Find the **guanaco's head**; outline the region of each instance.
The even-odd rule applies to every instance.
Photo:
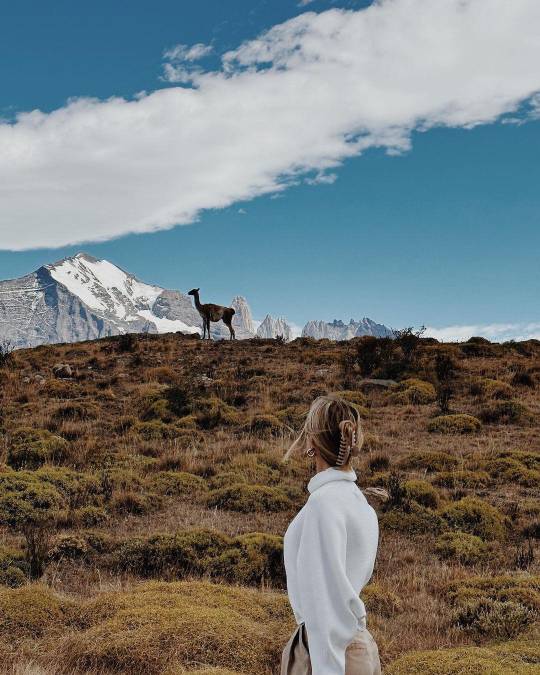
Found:
[[[200,288],[194,288],[188,292],[188,295],[190,295],[194,296],[198,294],[200,290]]]

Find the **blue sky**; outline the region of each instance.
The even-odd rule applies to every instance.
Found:
[[[285,316],[300,326],[308,320],[367,316],[394,327],[424,324],[458,337],[481,332],[493,337],[540,335],[539,291],[540,211],[540,119],[530,111],[536,83],[532,77],[511,90],[501,110],[488,89],[472,103],[453,93],[433,112],[419,102],[418,123],[411,125],[409,116],[388,119],[382,129],[377,122],[394,103],[391,81],[379,96],[390,96],[380,115],[358,109],[370,138],[361,154],[342,145],[335,151],[335,129],[327,124],[329,114],[343,117],[341,107],[357,105],[350,88],[363,83],[361,69],[358,80],[344,80],[342,90],[328,92],[329,99],[304,120],[327,139],[315,158],[302,144],[283,165],[278,152],[287,153],[298,134],[278,136],[291,126],[288,108],[298,104],[286,96],[276,101],[275,116],[252,138],[264,137],[260,154],[269,156],[276,133],[275,175],[269,178],[270,164],[256,167],[257,155],[245,154],[254,173],[247,178],[227,169],[231,154],[244,158],[241,136],[234,146],[215,131],[218,122],[202,108],[200,138],[186,150],[186,164],[201,151],[201,172],[207,151],[209,166],[226,159],[210,182],[184,186],[183,169],[175,157],[163,168],[138,149],[98,190],[93,200],[59,204],[46,191],[33,212],[25,211],[24,197],[35,183],[21,193],[19,176],[8,202],[9,221],[0,226],[0,249],[0,260],[1,278],[15,277],[80,250],[111,260],[145,280],[173,288],[201,287],[203,299],[226,303],[234,294],[246,295],[257,319],[268,313]],[[340,52],[356,44],[353,30],[362,30],[362,8],[370,3],[313,2],[302,7],[294,2],[212,1],[180,2],[156,1],[79,4],[25,2],[4,10],[0,31],[0,113],[9,125],[18,125],[17,113],[39,109],[46,115],[60,108],[79,122],[67,101],[79,97],[133,99],[139,91],[175,90],[209,91],[208,74],[220,70],[222,54],[248,44],[234,59],[245,87],[230,94],[252,103],[266,67],[295,72],[294,42],[312,30],[316,18],[303,19],[301,36],[289,28],[269,37],[264,46],[272,51],[270,67],[251,42],[262,33],[310,10],[319,13],[315,36],[336,20],[349,41],[337,46]],[[83,163],[76,163],[69,154],[72,123],[53,149],[38,134],[44,125],[21,128],[33,156],[44,157],[32,171],[32,181],[62,179],[62,171],[81,172],[84,186],[97,184]],[[157,226],[159,209],[137,198],[139,193],[171,178],[171,171],[178,171],[178,193],[213,192],[192,203],[186,196],[173,205]],[[86,106],[83,129],[102,124],[101,107]],[[209,47],[203,61],[185,59],[186,50],[195,43]],[[98,237],[107,241],[91,242],[102,222],[92,221],[91,213],[112,223]],[[144,178],[123,185],[123,176],[142,165]],[[429,87],[431,73],[420,72],[409,87]],[[284,39],[293,44],[285,68],[280,62]],[[462,63],[463,86],[448,83],[458,93],[467,85],[467,63]],[[130,233],[129,220],[140,218],[139,234]],[[167,99],[157,113],[169,124]],[[68,224],[55,231],[60,207]],[[169,55],[178,44],[186,46],[178,59]],[[313,86],[325,89],[329,70]],[[174,193],[174,181],[166,193],[156,195],[156,202]],[[423,57],[411,54],[411,73]],[[259,71],[247,83],[244,67]],[[491,79],[489,69],[474,91]],[[127,141],[114,161],[132,147]],[[360,125],[345,119],[354,134]],[[179,221],[191,223],[171,227],[176,213]],[[447,96],[437,88],[432,98]],[[389,31],[395,18],[386,16]],[[151,115],[160,100],[153,99]],[[507,39],[521,41],[517,33]]]

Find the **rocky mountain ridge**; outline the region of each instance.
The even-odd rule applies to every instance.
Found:
[[[18,279],[0,281],[0,341],[8,342],[16,348],[37,346],[42,344],[81,341],[132,332],[163,333],[169,332],[202,333],[201,319],[189,296],[179,291],[145,283],[108,261],[98,259],[84,252],[43,267]],[[282,337],[287,342],[298,335],[284,318],[267,315],[261,323],[254,322],[248,302],[243,296],[235,296],[230,303],[235,310],[233,324],[238,339]],[[309,321],[301,335],[313,337],[340,340],[362,335],[390,335],[388,328],[366,318],[359,321],[326,323],[322,321]],[[222,322],[212,325],[212,336],[217,339],[228,339],[229,331]]]

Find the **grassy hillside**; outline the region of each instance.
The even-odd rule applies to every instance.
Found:
[[[478,338],[460,345],[440,344],[405,333],[399,340],[356,339],[347,344],[301,339],[287,345],[273,340],[210,343],[177,335],[125,337],[17,351],[0,362],[0,524],[0,656],[6,672],[42,675],[77,673],[260,675],[277,672],[279,653],[294,624],[284,591],[282,535],[291,517],[305,501],[309,468],[302,458],[285,465],[280,460],[313,397],[338,390],[362,409],[367,450],[356,467],[361,488],[384,487],[390,495],[386,503],[369,497],[379,514],[381,527],[380,551],[374,579],[363,595],[388,675],[531,674],[540,672],[537,626],[540,619],[540,569],[537,542],[540,532],[540,342],[494,345]]]

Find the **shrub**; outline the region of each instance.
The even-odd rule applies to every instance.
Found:
[[[84,472],[78,472],[62,467],[57,467],[45,466],[36,471],[35,475],[42,481],[55,487],[66,501],[70,508],[74,509],[78,507],[82,504],[100,500],[102,490],[99,479],[95,474]]]
[[[52,560],[56,560],[67,559],[72,560],[84,557],[88,552],[88,547],[86,542],[83,538],[73,535],[61,535],[55,542],[49,553],[49,558]]]
[[[436,400],[436,392],[435,387],[430,383],[415,378],[402,381],[392,387],[392,392],[388,396],[388,402],[396,404],[409,404],[418,405],[431,403]]]
[[[143,494],[139,492],[125,491],[118,491],[111,500],[110,507],[113,512],[123,515],[131,514],[136,515],[143,515],[162,507],[162,501],[157,494]]]
[[[515,574],[511,575],[492,576],[486,577],[481,576],[465,578],[447,585],[447,594],[450,601],[454,606],[462,606],[471,600],[492,600],[502,602],[510,601],[519,602],[528,608],[536,611],[540,611],[540,576],[522,575]]]
[[[24,555],[16,550],[5,547],[0,547],[0,585],[7,586],[13,588],[23,585],[27,580],[28,566],[24,559]]]
[[[347,390],[341,390],[333,393],[343,399],[358,406],[365,407],[367,402],[367,398],[363,393],[359,391]]]
[[[281,536],[262,533],[250,533],[235,538],[226,550],[208,565],[208,571],[211,576],[246,585],[259,585],[263,583],[269,583],[281,587],[285,587],[285,572],[283,562],[283,541]]]
[[[200,477],[187,472],[163,471],[153,476],[150,482],[152,489],[159,494],[169,496],[180,496],[191,497],[199,495],[207,490],[206,482]]]
[[[390,617],[402,610],[402,605],[400,597],[393,591],[376,582],[372,582],[362,590],[361,596],[366,606],[368,612],[373,612],[384,617]]]
[[[486,423],[511,424],[523,424],[531,422],[533,417],[531,411],[523,404],[517,401],[510,400],[508,401],[501,401],[495,402],[486,407],[481,410],[479,415],[481,420]]]
[[[440,558],[447,560],[453,560],[465,565],[472,565],[486,561],[489,553],[488,546],[480,537],[462,532],[446,532],[439,536],[435,544],[435,551]]]
[[[291,506],[291,502],[283,490],[279,488],[259,485],[251,485],[239,483],[230,486],[210,491],[207,502],[208,506],[246,513],[260,511],[260,512],[285,510]]]
[[[404,483],[404,486],[407,496],[412,500],[423,506],[430,508],[436,508],[439,500],[438,494],[431,484],[422,480],[409,480]]]
[[[442,509],[441,514],[451,528],[475,535],[487,540],[499,539],[503,539],[506,534],[505,519],[499,510],[481,499],[474,497],[465,497],[454,503],[448,505]]]
[[[279,482],[281,475],[280,471],[281,465],[276,469],[274,465],[270,466],[267,462],[262,461],[261,455],[255,454],[237,454],[231,461],[229,465],[231,470],[238,475],[240,479],[232,482],[244,482],[244,480],[257,484],[274,484]]]
[[[68,444],[66,440],[43,429],[33,429],[24,427],[17,430],[11,434],[8,446],[7,463],[15,469],[35,469],[41,466],[46,462],[61,461],[66,458],[68,450]]]
[[[428,431],[431,432],[460,434],[477,432],[481,426],[480,420],[473,416],[466,414],[451,414],[447,415],[443,415],[433,418],[428,424]]]
[[[53,486],[41,480],[34,473],[25,471],[0,473],[0,524],[4,525],[18,533],[22,533],[26,542],[26,554],[29,565],[30,576],[37,579],[43,572],[49,547],[51,533],[54,529],[60,515],[61,510],[65,505],[61,495]]]
[[[498,458],[488,465],[489,470],[492,476],[499,478],[506,482],[512,482],[527,487],[537,487],[540,483],[540,471],[534,469],[530,469],[525,466],[519,461],[510,456]]]
[[[283,431],[283,425],[277,416],[267,413],[257,413],[251,417],[251,418],[244,426],[244,430],[249,433],[265,435],[276,435]]]
[[[201,529],[181,532],[174,535],[161,534],[155,535],[147,539],[135,539],[125,542],[119,547],[114,556],[113,566],[121,570],[138,574],[147,577],[165,575],[177,577],[189,574],[205,574],[212,560],[224,552],[231,544],[232,540],[222,533]]]
[[[500,380],[485,378],[478,378],[473,381],[470,386],[470,392],[475,396],[480,396],[495,399],[508,399],[512,398],[513,392],[512,387],[508,384]]]
[[[74,603],[61,598],[48,588],[37,584],[33,584],[14,589],[0,588],[0,635],[13,642],[17,643],[29,638],[34,639],[63,630],[70,616],[70,612]]]
[[[503,644],[486,647],[477,647],[473,646],[450,649],[440,649],[432,651],[414,651],[399,658],[388,666],[385,671],[385,675],[534,675],[535,671],[540,660],[540,649],[534,640],[521,640],[507,642]]]
[[[368,466],[371,473],[375,473],[388,470],[390,466],[390,459],[388,455],[384,454],[375,454],[369,457]],[[364,444],[365,447],[365,441]]]
[[[78,670],[84,672],[128,672],[132,675],[160,675],[169,667],[186,667],[198,663],[250,673],[264,673],[270,663],[277,663],[282,649],[294,625],[285,594],[262,593],[252,590],[200,582],[159,583],[151,582],[137,586],[128,592],[105,593],[86,603],[81,609],[80,621],[85,629],[67,634],[55,656],[63,674]]]
[[[520,602],[508,601],[504,602],[490,599],[480,599],[478,600],[470,600],[458,608],[455,613],[454,622],[460,628],[477,635],[494,639],[508,639],[516,636],[540,617],[539,612],[526,606]]]
[[[499,453],[498,457],[508,457],[513,459],[521,463],[529,469],[533,469],[540,470],[540,453],[534,452],[523,451],[515,450],[511,450],[507,451],[503,451]]]
[[[176,428],[172,425],[167,424],[161,420],[153,420],[149,421],[137,422],[134,426],[135,431],[143,438],[146,440],[150,440],[169,439],[174,438],[177,434]]]
[[[198,425],[203,429],[212,429],[219,426],[225,426],[238,425],[242,423],[242,416],[236,409],[226,403],[218,397],[212,395],[206,398],[197,400],[194,405],[193,409]]]
[[[399,465],[404,468],[410,469],[423,470],[430,472],[437,471],[446,471],[452,469],[458,465],[458,460],[453,456],[445,452],[433,451],[417,451],[405,456],[399,461]]]
[[[392,530],[410,534],[422,534],[427,533],[436,534],[440,532],[444,524],[442,518],[436,513],[418,504],[413,502],[410,506],[408,510],[392,509],[382,514],[380,518],[380,524],[382,529]]]
[[[82,507],[74,511],[73,516],[75,523],[84,527],[92,527],[100,525],[104,523],[108,520],[108,515],[105,509],[95,506],[91,506]]]
[[[488,473],[484,471],[457,470],[438,473],[433,479],[433,483],[439,486],[452,489],[459,488],[484,488],[490,483],[490,477]]]

